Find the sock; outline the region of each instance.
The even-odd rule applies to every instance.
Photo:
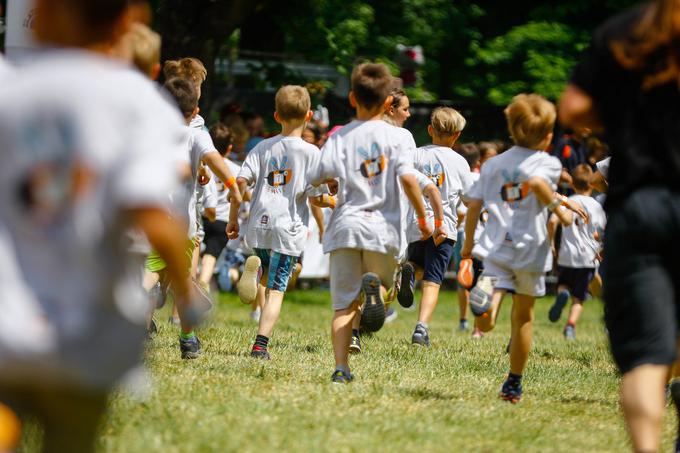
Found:
[[[428,329],[428,325],[425,323],[421,321],[420,320],[417,324],[417,326],[420,326],[427,330]]]
[[[254,349],[261,349],[266,350],[268,345],[269,338],[265,336],[261,335],[257,335],[255,342]]]
[[[185,334],[184,332],[180,332],[180,338],[184,340],[187,340],[196,337],[196,335],[194,331],[193,330],[190,332]]]
[[[360,335],[359,330],[357,329],[352,329],[352,336],[355,337],[359,337]]]
[[[343,372],[347,375],[350,375],[350,370],[348,366],[346,365],[337,365],[336,367],[336,371],[338,370]]]
[[[515,374],[511,372],[508,375],[508,380],[516,384],[517,384],[521,383],[522,377],[522,375]]]

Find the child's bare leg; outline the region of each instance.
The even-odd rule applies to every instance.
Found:
[[[280,315],[284,292],[271,289],[267,289],[266,292],[264,307],[263,306],[259,325],[258,334],[270,338],[274,327]]]
[[[200,255],[200,242],[196,241],[196,245],[193,250],[192,254],[191,269],[191,275],[190,273],[191,278],[195,278],[197,276],[198,272],[198,267]]]
[[[572,296],[572,303],[567,324],[570,325],[575,326],[579,319],[582,313],[583,309],[583,301]]]
[[[419,322],[423,323],[427,325],[431,322],[433,314],[437,304],[440,287],[440,285],[429,281],[423,281],[422,286],[422,293],[419,316]]]
[[[462,321],[467,319],[468,301],[469,292],[463,288],[459,287],[457,291],[458,295],[459,311],[459,319]]]
[[[348,362],[349,354],[349,347],[351,339],[352,328],[355,318],[358,318],[360,303],[358,300],[353,302],[349,308],[342,310],[335,310],[332,322],[332,339],[336,368],[347,369],[344,371],[349,371],[349,366]]]
[[[534,315],[534,309],[535,297],[531,296],[517,294],[513,298],[511,330],[510,359],[510,372],[521,376],[527,362],[532,342],[532,331]]]
[[[143,278],[143,287],[146,292],[150,291],[160,280],[160,276],[158,273],[145,270]]]
[[[602,293],[602,287],[603,283],[600,274],[596,272],[594,277],[591,281],[589,285],[589,290],[591,294],[595,297],[596,297],[600,298]]]
[[[634,450],[641,452],[654,452],[659,450],[665,402],[665,395],[664,388],[669,369],[666,365],[649,365],[639,366],[624,374],[621,386],[621,400],[625,418],[629,428]]]
[[[204,254],[201,263],[201,269],[199,279],[200,282],[205,285],[209,285],[210,282],[213,276],[216,263],[217,259],[213,256],[208,254]]]
[[[496,326],[496,321],[503,298],[505,294],[505,290],[494,290],[492,297],[492,307],[490,311],[486,313],[482,316],[476,317],[476,325],[481,331],[485,333],[490,331]]]

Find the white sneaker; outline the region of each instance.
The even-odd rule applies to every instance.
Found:
[[[491,308],[493,291],[498,280],[496,277],[482,276],[479,279],[475,287],[470,291],[469,300],[470,309],[475,316],[481,316]]]
[[[257,298],[258,287],[261,275],[261,261],[259,257],[253,255],[246,260],[243,273],[237,284],[237,288],[240,300],[245,304],[251,304]]]

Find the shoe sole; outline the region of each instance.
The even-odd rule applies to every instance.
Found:
[[[192,301],[196,308],[199,312],[202,318],[213,308],[213,302],[209,292],[196,280],[192,280],[195,292],[194,291],[195,296]]]
[[[504,401],[510,402],[512,404],[516,404],[520,402],[522,397],[520,395],[519,397],[515,396],[507,395],[502,393],[498,396]]]
[[[474,279],[473,264],[472,259],[465,259],[460,262],[460,267],[459,271],[457,275],[457,280],[460,286],[468,290],[472,287]]]
[[[349,354],[356,355],[361,353],[362,352],[361,348],[353,345],[350,345],[349,350]]]
[[[365,297],[365,300],[361,316],[361,326],[367,331],[372,332],[376,332],[381,329],[385,322],[385,308],[381,293],[381,282],[379,277],[373,273],[365,273],[362,279],[362,291]]]
[[[470,290],[469,301],[470,309],[474,315],[478,317],[487,314],[492,307],[492,297],[497,280],[495,277],[486,277],[482,276],[478,281],[476,286]]]
[[[200,350],[199,352],[184,352],[181,354],[181,358],[190,360],[193,359],[198,359],[201,354]]]
[[[559,321],[560,318],[569,298],[569,293],[563,291],[558,294],[553,305],[551,307],[548,315],[549,319],[552,323]]]
[[[401,273],[400,286],[399,291],[397,295],[397,299],[400,305],[405,308],[409,308],[413,305],[414,301],[414,295],[412,290],[411,285],[415,271],[412,265],[407,263],[402,266]]]
[[[257,297],[258,287],[259,283],[258,279],[261,262],[260,258],[256,256],[250,256],[246,261],[244,267],[244,271],[237,284],[237,289],[240,300],[245,304],[251,304]]]

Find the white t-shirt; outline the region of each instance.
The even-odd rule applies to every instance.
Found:
[[[188,203],[189,238],[196,237],[199,227],[199,215],[197,206],[199,189],[198,176],[198,172],[199,166],[204,156],[212,152],[218,153],[208,132],[200,128],[189,126],[188,141],[187,145],[189,154],[189,158],[192,174],[191,180],[187,183]]]
[[[250,184],[255,183],[251,199],[249,221],[247,227],[245,240],[249,247],[270,250],[292,256],[300,256],[303,251],[306,240],[310,212],[308,207],[307,200],[311,188],[309,182],[318,167],[321,154],[316,146],[307,143],[299,137],[288,137],[280,135],[259,142],[249,153],[238,175]]]
[[[529,272],[543,272],[552,267],[552,257],[547,239],[547,226],[548,210],[524,184],[532,177],[537,176],[541,177],[555,190],[562,168],[560,161],[546,153],[516,146],[488,161],[482,167],[479,181],[473,185],[466,198],[474,200],[483,200],[489,214],[489,218],[483,235],[480,240],[489,251],[487,259],[509,268]]]
[[[12,67],[8,64],[1,54],[0,55],[0,79],[4,79],[12,75],[14,71]]]
[[[138,363],[141,353],[147,304],[138,282],[139,269],[121,244],[127,227],[125,211],[131,208],[157,207],[168,208],[167,196],[178,184],[177,168],[168,156],[182,146],[182,120],[176,109],[160,96],[154,85],[139,73],[88,51],[55,51],[47,53],[30,65],[18,70],[12,82],[0,84],[0,189],[0,221],[14,246],[15,269],[53,335],[48,352],[17,352],[11,339],[0,336],[0,379],[59,381],[96,388],[106,388]]]
[[[323,239],[325,254],[343,248],[360,249],[399,256],[404,238],[402,219],[405,214],[400,194],[399,177],[413,171],[412,161],[413,141],[397,128],[383,121],[360,121],[356,120],[343,127],[332,135],[324,146],[317,176],[314,180],[321,181],[332,178],[339,178],[338,200]]]
[[[450,148],[434,145],[427,145],[416,150],[414,157],[414,166],[434,183],[440,191],[444,215],[443,226],[447,233],[449,239],[456,240],[458,227],[457,214],[457,209],[462,200],[462,195],[468,192],[472,184],[469,165],[465,159]],[[408,228],[408,238],[409,242],[419,241],[421,237],[415,212],[411,210]],[[426,198],[425,203],[428,221],[434,228],[434,214],[430,202]]]
[[[558,265],[573,268],[596,268],[596,255],[602,244],[594,238],[596,231],[602,239],[606,223],[606,217],[603,208],[594,198],[582,195],[574,195],[569,198],[580,204],[588,214],[589,219],[589,223],[585,224],[583,220],[578,216],[574,216],[574,221],[569,227],[563,227],[559,252]]]
[[[229,201],[229,191],[221,180],[215,176],[211,171],[211,180],[209,184],[205,186],[206,191],[210,191],[209,197],[215,197],[215,206],[206,206],[204,203],[204,207],[216,207],[216,219],[220,221],[227,222],[229,221],[230,202]],[[228,158],[224,158],[224,162],[234,175],[238,175],[242,167]]]

